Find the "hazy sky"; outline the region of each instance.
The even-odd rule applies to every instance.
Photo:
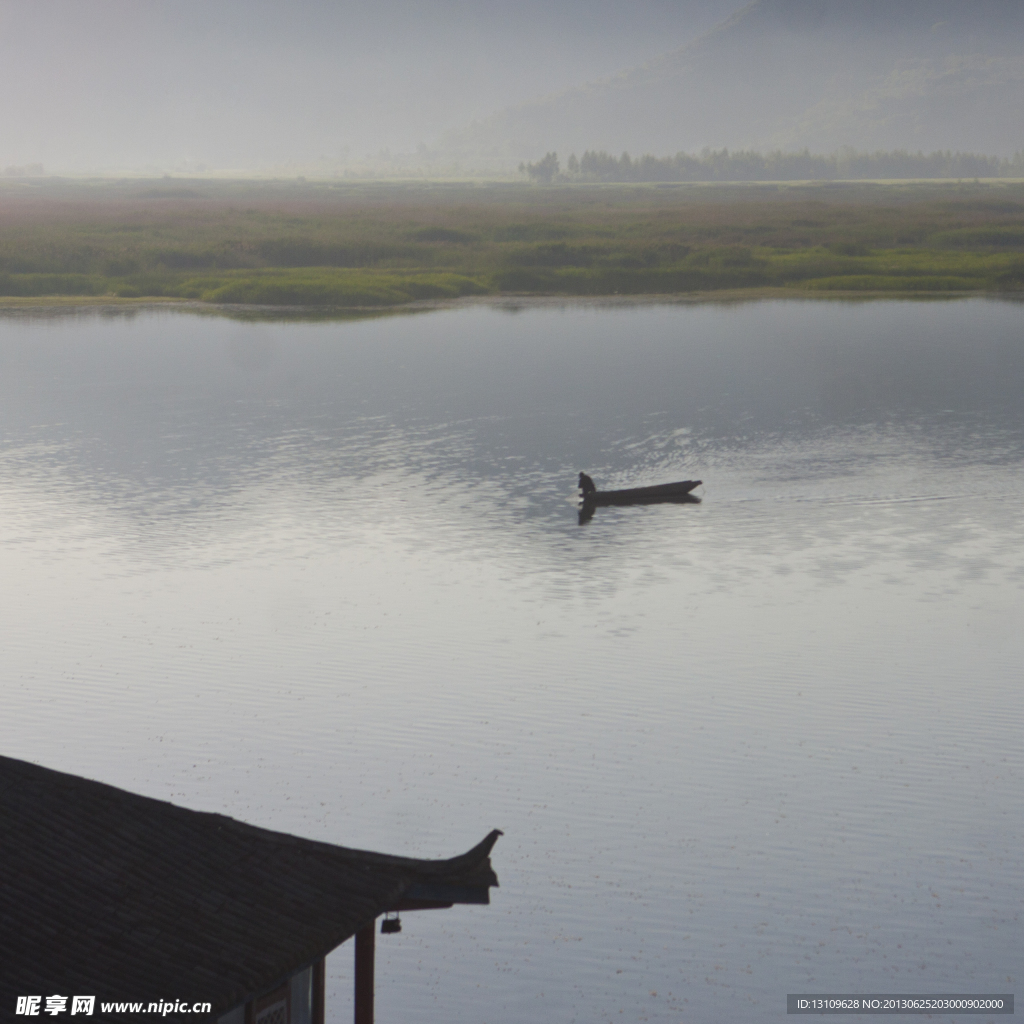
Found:
[[[744,5],[743,0],[500,0],[381,0],[357,3],[311,0],[0,0],[0,167],[41,162],[48,172],[214,169],[264,170],[359,158],[384,148],[403,153],[498,109],[611,74],[683,45]]]

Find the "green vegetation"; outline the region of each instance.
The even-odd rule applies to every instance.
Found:
[[[343,184],[328,182],[72,182],[44,179],[0,183],[0,295],[23,300],[57,296],[188,299],[211,303],[368,309],[479,295],[549,295],[676,294],[774,288],[784,294],[833,292],[892,293],[1024,292],[1024,185],[1019,182],[882,184],[714,185]]]

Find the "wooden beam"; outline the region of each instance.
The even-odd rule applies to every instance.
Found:
[[[355,958],[355,975],[354,1024],[373,1024],[374,1016],[374,969],[375,947],[375,920],[356,933]]]
[[[454,905],[450,902],[444,902],[421,900],[403,900],[388,909],[391,911],[400,912],[433,909],[448,909]]]
[[[313,965],[312,980],[312,995],[311,1016],[312,1024],[325,1024],[325,959],[321,959]]]

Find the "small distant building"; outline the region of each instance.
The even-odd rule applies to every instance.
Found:
[[[133,1020],[131,1008],[103,1011],[104,1004],[161,1003],[162,1020],[219,1021],[223,1024],[324,1024],[324,959],[331,950],[356,935],[355,1024],[372,1024],[375,920],[389,912],[489,903],[489,888],[499,885],[488,856],[501,832],[495,830],[469,852],[448,860],[424,860],[349,849],[254,827],[221,815],[198,812],[18,760],[0,757],[0,1016],[9,1019]]]

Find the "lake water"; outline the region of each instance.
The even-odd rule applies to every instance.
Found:
[[[185,805],[329,842],[415,856],[450,857],[502,827],[492,860],[501,882],[489,906],[405,915],[403,934],[378,938],[378,1019],[457,1022],[784,1021],[787,992],[1014,992],[1024,949],[1024,306],[1009,301],[473,306],[358,322],[250,322],[171,311],[0,318],[0,736],[4,753]],[[573,495],[580,469],[608,488],[702,477],[702,504],[602,509],[581,527]],[[351,1019],[351,945],[328,958],[328,1020]]]

